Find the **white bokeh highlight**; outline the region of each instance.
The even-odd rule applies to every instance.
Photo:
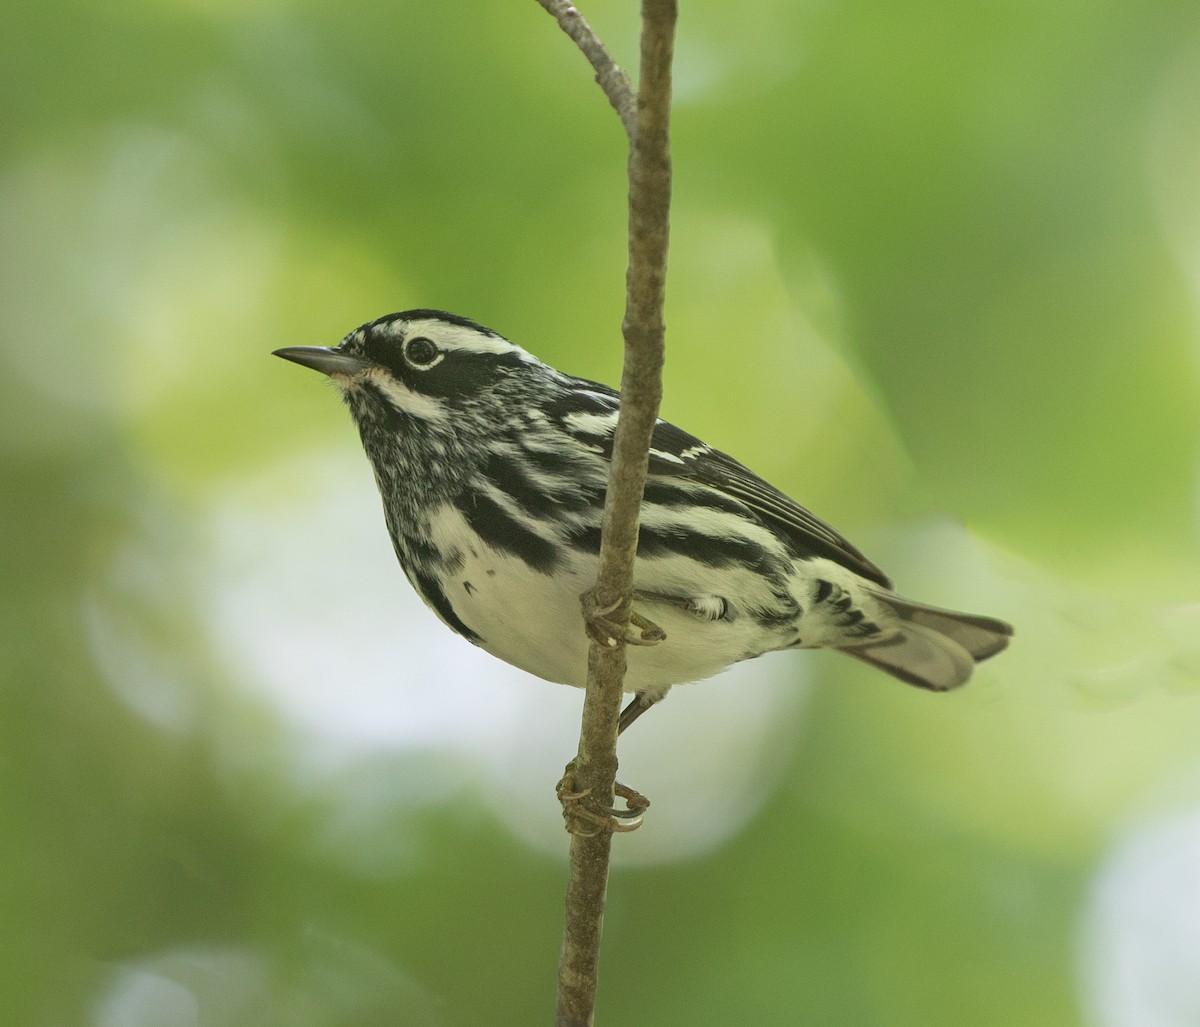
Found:
[[[1200,806],[1187,811],[1135,824],[1109,851],[1092,881],[1082,921],[1080,944],[1080,983],[1082,1004],[1090,1027],[1196,1027],[1200,1022]]]

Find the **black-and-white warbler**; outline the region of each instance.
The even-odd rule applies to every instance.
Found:
[[[479,323],[443,312],[421,309],[384,316],[351,332],[336,348],[288,347],[275,354],[330,376],[345,397],[374,471],[395,553],[411,584],[446,625],[500,659],[549,681],[584,686],[588,661],[579,598],[596,579],[602,510],[619,395],[602,385],[563,374]],[[1012,629],[999,620],[938,609],[897,596],[888,577],[837,532],[735,460],[661,419],[655,427],[642,511],[634,597],[636,609],[665,632],[665,641],[629,649],[626,690],[639,694],[622,719],[623,727],[675,684],[707,678],[734,663],[781,649],[830,648],[857,657],[910,684],[941,692],[965,683],[976,663],[1005,649]]]

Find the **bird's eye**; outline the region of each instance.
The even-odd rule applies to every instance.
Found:
[[[417,368],[428,368],[437,363],[441,355],[436,345],[429,339],[425,337],[415,337],[406,341],[404,345],[404,356],[411,365]]]

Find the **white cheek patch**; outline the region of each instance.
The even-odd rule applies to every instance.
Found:
[[[397,410],[408,415],[432,422],[444,422],[449,419],[450,413],[448,406],[443,400],[414,391],[382,369],[372,368],[365,372],[365,376]]]

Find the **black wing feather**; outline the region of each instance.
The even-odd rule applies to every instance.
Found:
[[[739,500],[760,516],[774,530],[792,541],[802,553],[823,556],[888,589],[892,587],[890,579],[835,529],[728,455],[712,448],[693,440],[693,452],[674,473],[716,489]],[[671,427],[675,433],[685,434],[679,429]],[[660,436],[656,428],[655,441]]]
[[[742,503],[759,516],[768,527],[788,540],[803,554],[825,557],[890,590],[893,584],[884,573],[832,527],[728,455],[707,445],[691,434],[666,421],[658,420],[653,434],[649,464],[649,475],[684,479],[716,490]],[[618,394],[604,385],[574,378],[572,394],[564,405],[578,412],[609,413]],[[612,436],[610,432],[601,443],[604,458],[611,459]]]

